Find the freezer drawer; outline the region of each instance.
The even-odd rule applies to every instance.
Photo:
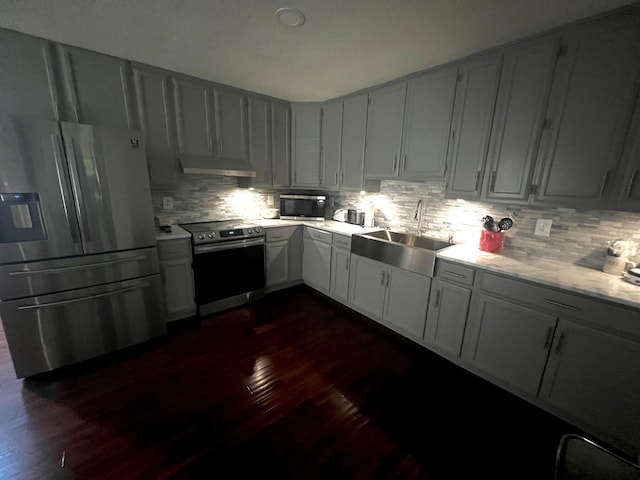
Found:
[[[166,322],[161,283],[159,274],[147,277],[61,293],[5,302],[0,302],[0,313],[17,377],[25,377],[71,364],[138,343],[166,332]]]
[[[49,294],[57,292],[120,281],[159,273],[159,267],[157,247],[147,248],[122,252],[16,264],[0,266],[0,300],[7,300]]]

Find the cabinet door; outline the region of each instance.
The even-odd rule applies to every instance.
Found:
[[[53,73],[52,50],[51,44],[44,40],[4,29],[0,29],[0,92],[0,110],[1,114],[48,119],[60,119],[57,87]]]
[[[540,392],[540,397],[601,434],[608,439],[626,442],[621,447],[633,446],[636,450],[640,449],[640,381],[640,343],[560,319]]]
[[[456,67],[440,70],[409,80],[407,92],[407,99],[404,119],[402,161],[400,169],[400,176],[415,179],[445,179],[447,155],[458,72]]]
[[[398,164],[400,152],[406,89],[407,82],[402,82],[370,92],[369,97],[365,154],[365,178],[372,179],[379,179],[397,177],[398,173]]]
[[[363,178],[366,132],[367,128],[368,94],[362,94],[343,100],[343,107],[342,137],[341,146],[341,166],[339,183],[341,189],[350,189],[361,190],[363,187]]]
[[[446,193],[448,198],[460,198],[477,199],[480,194],[481,185],[489,141],[502,58],[498,56],[492,55],[460,66],[460,79],[456,91],[454,110],[454,117],[448,154],[449,171]]]
[[[327,188],[337,188],[339,183],[339,175],[341,155],[342,123],[343,109],[342,102],[334,102],[322,107],[322,114],[321,137],[322,142],[321,149],[321,186]]]
[[[540,203],[551,202],[555,205],[560,204],[599,208],[604,208],[612,191],[613,179],[640,80],[640,30],[634,21],[624,22],[604,22],[581,29],[566,38],[566,54],[559,58],[547,116],[550,127],[545,133],[541,150],[541,160],[543,167],[536,200]]]
[[[132,116],[131,99],[128,84],[128,66],[125,60],[72,47],[57,45],[62,62],[65,82],[66,106],[66,113],[65,118],[70,121],[100,126],[129,129],[135,127]]]
[[[618,210],[623,210],[640,211],[640,95],[635,106],[634,113],[630,128],[626,139],[625,146],[614,190],[615,194],[611,207]]]
[[[175,145],[175,131],[171,106],[171,86],[169,76],[162,71],[135,65],[133,71],[137,103],[137,115],[141,131],[145,131],[147,143],[147,160],[149,167],[151,185],[169,187],[177,185],[177,176],[179,170]]]
[[[272,103],[271,127],[272,143],[272,162],[273,174],[272,181],[273,187],[285,187],[290,185],[290,109],[288,105]]]
[[[350,252],[339,248],[333,247],[332,250],[331,273],[331,285],[330,292],[336,297],[346,303],[348,299],[348,295],[350,262]]]
[[[165,288],[166,305],[169,319],[173,320],[191,315],[195,312],[196,307],[194,302],[195,294],[193,283],[193,276],[190,257],[189,258],[166,260],[160,262],[161,272]]]
[[[381,263],[356,255],[351,255],[349,294],[349,303],[361,310],[376,318],[382,318],[386,288],[386,278],[388,267]]]
[[[471,295],[470,289],[450,284],[435,278],[433,282],[430,296],[430,300],[424,337],[425,341],[457,357],[460,355]]]
[[[553,38],[544,41],[517,47],[509,51],[505,55],[493,124],[483,191],[483,199],[517,201],[524,204],[528,201],[533,170],[543,126],[545,113],[559,47],[559,38]]]
[[[412,336],[422,339],[424,332],[431,279],[425,276],[391,267],[387,276],[388,291],[384,309],[383,319],[398,327]]]
[[[178,149],[180,154],[198,156],[213,156],[213,130],[211,110],[211,90],[206,84],[182,79],[173,78],[174,103],[178,138]]]
[[[283,241],[266,244],[266,284],[268,288],[289,281],[288,275],[289,269],[289,256],[288,241]]]
[[[303,261],[303,281],[322,291],[328,292],[330,287],[331,245],[308,238],[304,238]]]
[[[321,122],[321,107],[317,106],[295,106],[293,110],[293,186],[318,186],[320,181],[320,144]]]
[[[258,186],[268,187],[272,185],[271,147],[270,138],[270,103],[260,98],[250,97],[248,101],[249,131],[249,154],[251,163],[256,172],[256,176],[253,180],[253,185]]]
[[[248,131],[247,108],[247,101],[246,96],[233,92],[215,89],[215,115],[217,154],[219,158],[241,161],[245,162],[248,161]]]
[[[555,317],[508,302],[485,295],[480,295],[472,310],[463,345],[462,358],[490,375],[531,395],[537,395],[548,354],[549,347],[556,321]]]

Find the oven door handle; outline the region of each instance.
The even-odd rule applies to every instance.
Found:
[[[198,254],[214,252],[232,249],[243,248],[254,246],[263,245],[265,242],[263,237],[258,239],[251,239],[238,241],[234,241],[222,244],[209,245],[199,246],[194,247],[194,254]]]

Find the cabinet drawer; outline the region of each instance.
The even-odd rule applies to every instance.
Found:
[[[343,249],[349,251],[350,251],[351,245],[351,238],[352,237],[343,235],[337,234],[333,234],[332,246]]]
[[[614,305],[576,294],[571,293],[555,288],[532,284],[493,274],[485,273],[482,278],[481,289],[494,295],[512,299],[519,303],[531,305],[535,308],[546,311],[562,318],[573,318],[591,323],[607,330],[614,330],[640,338],[640,311],[630,308]]]
[[[158,247],[159,257],[161,261],[164,260],[182,258],[189,258],[191,255],[191,242],[189,238],[182,239],[162,240],[158,242]]]
[[[332,240],[332,233],[309,227],[305,227],[305,236],[325,243],[331,244]]]
[[[269,228],[265,230],[266,236],[266,242],[268,243],[288,240],[295,232],[298,227],[296,226],[290,226],[286,227]]]
[[[474,269],[445,261],[437,260],[436,265],[436,270],[435,274],[439,279],[465,285],[472,286],[474,282],[475,273]]]

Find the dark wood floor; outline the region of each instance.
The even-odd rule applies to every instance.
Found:
[[[456,479],[467,478],[552,479],[555,449],[561,434],[573,429],[553,417],[453,365],[425,349],[302,286],[269,296],[263,301],[202,320],[184,322],[170,329],[168,337],[98,359],[25,380],[15,380],[2,333],[0,348],[0,479],[171,479],[175,478],[356,479]]]

